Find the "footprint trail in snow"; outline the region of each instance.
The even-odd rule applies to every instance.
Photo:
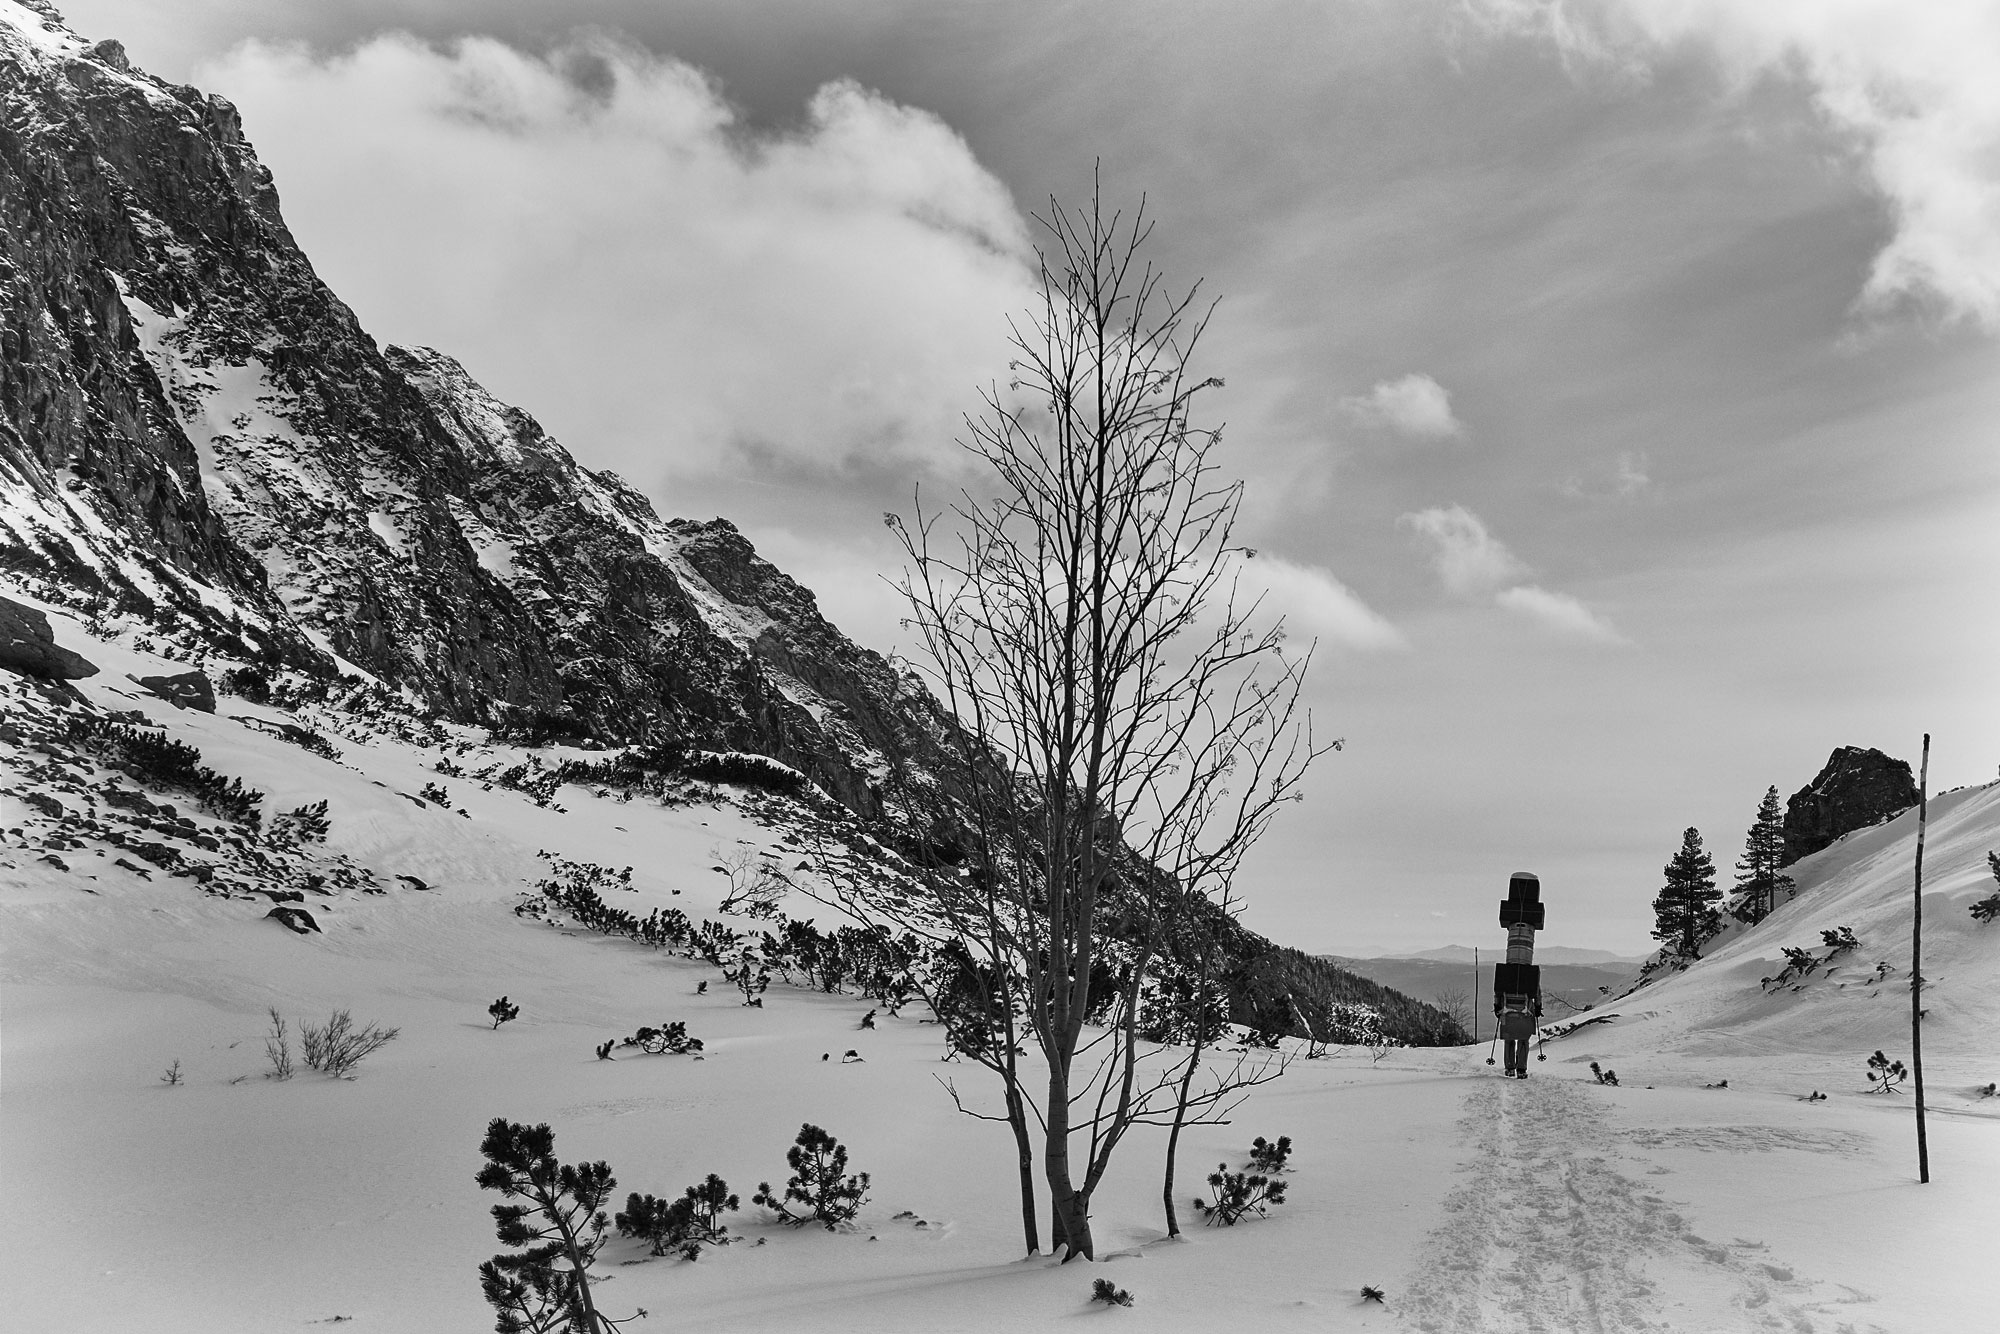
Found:
[[[1705,1239],[1658,1192],[1619,1171],[1616,1137],[1604,1126],[1610,1110],[1590,1086],[1556,1078],[1523,1082],[1478,1080],[1469,1091],[1457,1130],[1467,1154],[1459,1183],[1443,1203],[1444,1220],[1428,1238],[1418,1269],[1406,1280],[1400,1310],[1405,1328],[1424,1334],[1706,1334],[1724,1331],[1784,1331],[1788,1334],[1865,1334],[1880,1327],[1830,1315],[1813,1298],[1813,1285],[1773,1261],[1755,1241],[1721,1244]]]

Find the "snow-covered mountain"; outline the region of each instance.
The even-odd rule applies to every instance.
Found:
[[[333,676],[355,669],[450,719],[498,724],[525,736],[616,742],[648,737],[764,754],[796,767],[857,812],[873,815],[888,766],[932,755],[939,723],[929,697],[823,620],[811,593],[760,558],[730,523],[665,520],[617,476],[585,470],[525,412],[497,401],[444,353],[378,346],[317,276],[285,226],[276,190],[227,101],[134,70],[115,40],[89,44],[66,29],[48,4],[0,3],[0,293],[0,568],[40,598],[146,629],[197,661]]]
[[[617,476],[585,469],[526,412],[497,400],[445,353],[377,345],[315,273],[285,226],[275,188],[227,101],[135,70],[116,41],[85,42],[46,3],[0,0],[0,512],[0,595],[76,615],[98,636],[162,658],[156,675],[179,677],[195,699],[225,690],[225,717],[273,704],[257,726],[440,740],[452,725],[479,725],[489,740],[599,752],[644,742],[650,755],[759,756],[804,779],[884,840],[924,838],[883,807],[886,782],[934,785],[948,720],[920,680],[852,642],[821,616],[812,593],[761,558],[730,522],[665,519]],[[1316,994],[1426,1035],[1451,1036],[1434,1011],[1233,930],[1228,984],[1245,1021],[1283,1029]],[[259,863],[244,856],[212,867],[220,885],[255,888]],[[264,879],[322,875],[294,856],[274,860]],[[217,856],[177,832],[160,857]],[[540,775],[562,761],[550,752],[507,759]],[[121,806],[90,833],[119,832]]]

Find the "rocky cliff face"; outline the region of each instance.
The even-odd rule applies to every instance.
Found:
[[[143,621],[219,657],[326,673],[355,666],[447,716],[536,734],[625,741],[647,736],[770,755],[803,770],[852,808],[871,814],[888,764],[930,754],[941,720],[930,698],[823,620],[810,593],[763,561],[729,523],[665,522],[619,478],[583,468],[526,413],[492,399],[451,357],[425,349],[380,348],[318,277],[284,225],[275,188],[227,101],[133,71],[116,42],[86,43],[41,0],[0,0],[0,571],[42,597]]]
[[[1873,749],[1843,747],[1836,749],[1813,782],[1790,797],[1785,817],[1783,865],[1826,847],[1846,833],[1873,825],[1919,802],[1919,792],[1909,764]]]

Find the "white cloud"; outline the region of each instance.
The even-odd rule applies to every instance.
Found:
[[[1246,588],[1260,584],[1268,590],[1262,610],[1283,616],[1295,639],[1318,639],[1321,643],[1363,650],[1407,648],[1406,640],[1390,622],[1366,605],[1361,598],[1322,567],[1298,564],[1267,553],[1258,553],[1243,575]]]
[[[1385,427],[1407,437],[1425,440],[1439,440],[1463,435],[1463,427],[1451,411],[1448,392],[1431,376],[1413,372],[1395,380],[1378,382],[1366,395],[1343,398],[1339,405],[1353,419],[1366,425]]]
[[[1460,505],[1433,508],[1400,516],[1397,524],[1413,530],[1431,543],[1433,562],[1447,591],[1462,597],[1479,595],[1526,574],[1528,568],[1489,532],[1478,517]]]
[[[1496,596],[1496,604],[1503,609],[1526,618],[1564,636],[1602,643],[1622,644],[1627,642],[1614,628],[1574,597],[1531,585],[1506,588]]]
[[[2000,7],[1987,0],[1560,0],[1473,0],[1473,12],[1504,28],[1545,32],[1568,56],[1641,63],[1693,42],[1707,46],[1740,87],[1765,77],[1803,80],[1826,124],[1855,144],[1869,177],[1894,214],[1894,233],[1875,258],[1860,296],[1863,304],[1880,310],[1914,297],[1939,303],[1946,312],[2000,331],[2000,72]]]
[[[436,47],[391,34],[334,57],[251,42],[199,76],[240,105],[314,263],[379,338],[446,347],[502,397],[526,406],[596,465],[616,467],[650,490],[666,472],[711,469],[751,452],[782,465],[828,468],[956,456],[950,445],[977,385],[1005,372],[1005,318],[1030,296],[1028,231],[1007,190],[945,122],[846,81],[819,88],[794,131],[753,134],[706,73],[602,36],[579,36],[544,56],[472,37]]]
[[[1643,451],[1621,451],[1610,462],[1601,461],[1564,480],[1558,488],[1565,497],[1581,500],[1602,499],[1630,500],[1650,486],[1651,479],[1646,470],[1650,462]]]

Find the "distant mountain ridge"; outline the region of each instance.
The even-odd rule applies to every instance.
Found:
[[[1537,946],[1536,962],[1548,964],[1556,963],[1586,966],[1609,965],[1638,965],[1646,955],[1622,955],[1609,951],[1560,946]],[[1475,958],[1475,947],[1450,945],[1427,950],[1365,957],[1384,959],[1417,960],[1471,964]],[[1492,947],[1479,947],[1476,957],[1488,962],[1504,957],[1505,946],[1503,941]]]

